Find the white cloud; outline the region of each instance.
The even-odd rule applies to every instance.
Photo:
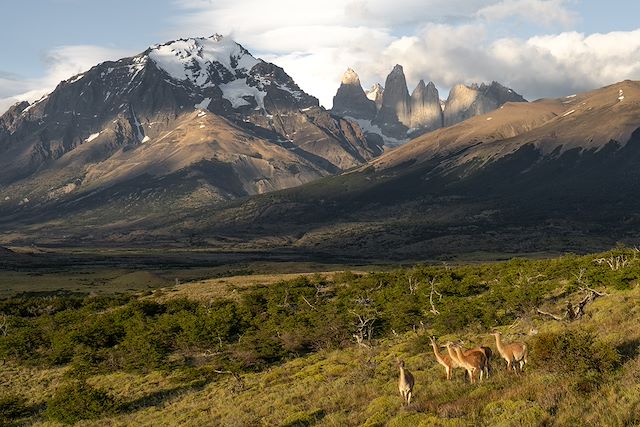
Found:
[[[570,1],[566,0],[504,0],[484,7],[477,11],[476,15],[490,21],[498,21],[513,17],[529,21],[533,21],[547,25],[560,24],[566,27],[572,24],[578,20],[578,15],[568,8]]]
[[[245,46],[255,55],[283,67],[304,90],[320,98],[322,104],[330,107],[342,74],[349,66],[357,70],[364,86],[383,81],[395,63],[403,64],[411,90],[419,79],[432,80],[445,93],[454,83],[497,80],[531,99],[544,96],[557,96],[597,87],[627,78],[640,79],[640,30],[586,35],[566,30],[580,19],[572,9],[577,0],[373,0],[325,0],[321,6],[310,8],[308,3],[297,0],[173,0],[179,11],[174,19],[175,27],[167,30],[166,39],[222,33],[229,36]],[[42,79],[21,81],[14,76],[0,75],[0,110],[18,94],[30,93],[31,98],[54,87],[57,83],[106,59],[113,59],[135,53],[93,46],[65,46],[47,54],[48,74]],[[530,30],[542,27],[548,35],[526,37],[514,35],[514,23]]]
[[[46,66],[46,74],[40,79],[21,79],[17,76],[0,76],[0,114],[13,104],[19,101],[26,100],[32,102],[53,90],[59,82],[89,69],[100,62],[117,59],[132,53],[124,50],[90,45],[74,45],[70,46],[60,46],[46,53],[43,60]]]
[[[260,0],[175,0],[182,11],[173,35],[198,35],[218,32],[233,37],[256,55],[282,66],[304,90],[320,98],[322,104],[329,107],[342,73],[348,67],[355,68],[365,86],[383,81],[395,63],[403,64],[410,86],[415,85],[421,77],[432,81],[445,90],[455,83],[498,79],[531,96],[554,91],[566,86],[568,80],[562,76],[550,77],[544,68],[539,76],[530,74],[531,67],[514,48],[538,52],[553,70],[562,70],[561,61],[544,47],[533,48],[533,42],[505,38],[495,42],[490,32],[500,21],[516,19],[537,26],[567,26],[578,20],[571,7],[575,0],[395,0],[325,0],[321,7],[310,9],[307,3],[293,0],[279,0],[267,2]]]
[[[530,99],[559,96],[592,89],[625,79],[640,79],[640,30],[587,35],[574,32],[565,32],[554,35],[538,36],[523,40],[512,38],[490,39],[483,24],[457,26],[441,25],[429,25],[414,37],[399,40],[391,44],[383,53],[382,59],[395,60],[405,65],[409,80],[414,82],[421,76],[433,80],[440,87],[447,88],[458,82],[466,83],[496,80],[513,88]]]

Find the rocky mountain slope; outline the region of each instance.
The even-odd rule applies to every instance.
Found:
[[[318,106],[318,100],[302,91],[281,68],[256,58],[233,40],[216,35],[208,38],[184,39],[154,46],[133,57],[103,63],[62,83],[51,93],[33,104],[18,103],[0,117],[0,211],[10,214],[66,202],[77,204],[86,199],[148,198],[150,204],[172,203],[189,199],[198,204],[271,191],[297,185],[362,164],[380,154],[379,140],[369,141],[356,124],[333,116]]]
[[[408,89],[402,65],[396,65],[386,79],[384,89],[380,84],[376,84],[366,93],[362,89],[358,75],[351,68],[346,72],[336,95],[332,112],[343,117],[356,119],[366,133],[380,135],[388,146],[402,145],[412,138],[428,132],[453,125],[469,118],[495,110],[507,102],[527,102],[522,96],[496,82],[486,84],[466,86],[461,84],[453,87],[446,102],[440,100],[438,91],[433,81],[426,84],[422,79],[410,95]]]
[[[315,156],[300,157],[300,135],[307,137],[313,129],[331,129],[331,135],[358,135],[360,127],[348,121],[339,121],[317,107],[295,113],[271,113],[283,130],[293,136],[298,119],[314,123],[274,149],[268,114],[241,116],[243,121],[195,108],[165,121],[172,126],[153,133],[156,123],[141,126],[150,140],[121,147],[83,172],[84,196],[39,205],[10,196],[3,203],[23,206],[0,217],[0,245],[33,242],[97,242],[189,245],[196,235],[201,244],[222,249],[279,249],[301,253],[313,252],[338,257],[415,259],[461,252],[511,252],[588,251],[639,238],[640,148],[640,82],[624,81],[601,89],[564,98],[539,100],[531,103],[509,102],[490,112],[426,134],[359,167],[296,187],[238,200],[228,196],[263,192],[282,186],[292,186],[308,178],[328,173],[322,166],[332,158],[327,152],[321,164]],[[136,127],[124,119],[75,150],[53,161],[73,165],[74,156],[99,159],[121,135],[136,135]],[[62,179],[45,167],[37,172],[47,183]],[[28,179],[1,189],[19,193]],[[199,150],[209,150],[216,155],[199,162]],[[354,154],[362,145],[340,146]],[[53,169],[73,175],[73,166]],[[102,180],[116,183],[105,190]],[[190,153],[191,160],[175,153]],[[17,120],[5,115],[5,123]],[[270,180],[259,178],[268,172]],[[71,186],[62,190],[74,194]]]
[[[357,170],[271,195],[268,201],[259,197],[216,211],[215,221],[203,226],[202,232],[211,236],[228,233],[257,241],[274,241],[323,253],[403,259],[410,257],[481,251],[501,252],[584,251],[612,245],[619,241],[634,242],[638,240],[640,171],[640,82],[626,81],[591,92],[560,99],[550,99],[527,103],[509,103],[494,111],[427,134],[383,155]],[[224,231],[215,224],[225,223]]]
[[[453,125],[475,116],[485,114],[498,108],[506,102],[527,102],[522,96],[496,82],[493,82],[489,85],[484,84],[467,86],[460,84],[453,87],[450,92],[444,107],[444,115],[443,122],[445,127]]]

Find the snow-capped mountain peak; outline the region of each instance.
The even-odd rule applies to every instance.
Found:
[[[199,38],[181,39],[160,45],[152,46],[147,55],[159,68],[163,70],[172,78],[179,81],[189,81],[199,87],[209,87],[215,84],[224,83],[247,76],[248,72],[256,65],[262,62],[254,57],[239,44],[232,40],[217,34],[207,38]],[[212,77],[217,73],[217,81],[212,81]]]

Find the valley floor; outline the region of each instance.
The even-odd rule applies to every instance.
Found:
[[[275,426],[551,426],[640,426],[640,260],[636,251],[622,250],[603,254],[538,261],[516,260],[505,263],[455,267],[418,267],[385,273],[322,273],[296,279],[297,274],[233,277],[191,283],[136,296],[134,300],[165,304],[188,300],[209,306],[219,299],[241,300],[256,287],[278,297],[264,307],[270,313],[286,311],[292,303],[296,321],[317,322],[308,316],[331,304],[341,304],[364,292],[376,307],[378,330],[359,347],[353,340],[313,348],[287,346],[288,316],[268,330],[282,339],[289,351],[262,364],[246,365],[252,358],[235,347],[249,332],[230,338],[229,351],[240,359],[223,364],[216,356],[227,352],[223,344],[188,349],[190,363],[179,363],[180,351],[172,352],[158,368],[119,368],[112,362],[96,370],[84,364],[80,375],[77,355],[62,364],[22,359],[6,349],[7,337],[0,337],[5,362],[0,368],[0,420],[10,425],[58,425],[65,418],[86,426],[166,425]],[[449,340],[464,340],[464,346],[488,345],[497,353],[490,331],[500,329],[508,340],[525,341],[531,350],[530,361],[521,376],[506,372],[503,361],[494,359],[492,377],[475,385],[467,383],[460,370],[454,370],[454,379],[448,382],[429,345],[429,336],[436,333],[441,344]],[[87,393],[101,392],[117,405],[75,410],[71,398],[61,400],[60,391],[78,381],[85,382]],[[585,306],[585,315],[577,321],[559,321],[538,313],[537,309],[561,315],[567,301],[581,301],[588,287],[606,293]],[[397,388],[396,358],[402,358],[416,379],[413,403],[403,407]],[[418,281],[417,312],[403,305],[415,297],[406,284],[423,272],[426,276]],[[326,299],[297,291],[318,282],[315,291],[332,293]],[[426,277],[438,278],[440,297],[432,298]],[[408,317],[403,330],[387,314]],[[10,307],[7,299],[1,308],[6,321]],[[355,292],[343,299],[341,292],[346,289]],[[432,300],[440,314],[430,313]],[[272,323],[276,313],[263,322]],[[453,277],[447,288],[445,277]]]

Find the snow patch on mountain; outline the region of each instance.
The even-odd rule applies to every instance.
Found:
[[[349,120],[357,123],[364,133],[376,134],[382,137],[384,142],[384,148],[393,148],[407,143],[410,139],[399,139],[387,136],[384,133],[380,127],[371,123],[371,121],[363,119],[358,119],[348,116],[344,117]]]
[[[199,109],[207,109],[211,101],[211,98],[204,98],[201,102],[194,105],[194,108]]]
[[[237,43],[232,40],[217,35],[209,38],[182,39],[165,44],[152,47],[148,55],[155,64],[166,72],[174,79],[180,81],[188,80],[200,87],[208,87],[214,85],[209,80],[210,75],[208,71],[212,64],[219,63],[230,73],[235,76],[240,72],[245,74],[261,61],[255,58]]]
[[[85,142],[90,142],[94,140],[98,137],[99,137],[100,133],[100,132],[92,134],[86,139],[85,138]]]
[[[250,104],[244,97],[253,97],[260,108],[264,108],[264,97],[268,94],[257,87],[251,86],[247,84],[247,78],[243,79],[239,79],[219,85],[219,87],[223,93],[223,97],[231,102],[233,108],[236,108]]]

